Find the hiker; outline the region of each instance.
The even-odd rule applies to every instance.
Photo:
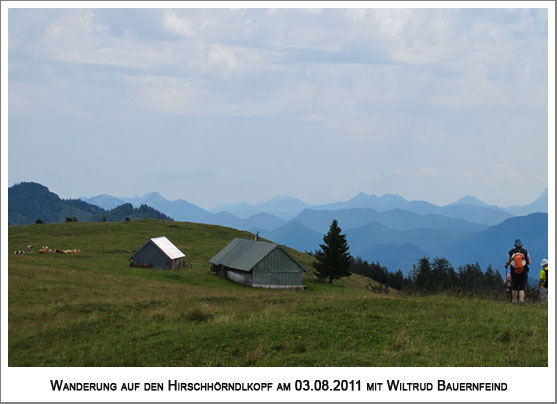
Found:
[[[510,302],[512,302],[512,285],[511,274],[510,272],[506,272],[506,277],[503,281],[503,285],[506,287],[506,292],[507,300]]]
[[[530,261],[530,257],[528,251],[524,249],[521,240],[517,239],[514,242],[514,248],[509,251],[509,257],[505,265],[506,270],[510,264],[511,268],[511,275],[512,303],[522,305],[524,304],[525,290],[527,283]]]
[[[547,300],[548,296],[548,260],[543,258],[540,264],[542,268],[540,271],[540,273],[538,285],[538,293],[539,299],[543,301]]]

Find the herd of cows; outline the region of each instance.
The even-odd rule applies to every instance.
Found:
[[[74,249],[72,250],[68,249],[64,250],[60,249],[55,249],[55,253],[65,254],[80,253],[80,249]],[[42,246],[40,250],[38,250],[39,255],[40,254],[45,254],[53,251],[47,246]],[[17,250],[13,253],[16,255],[21,255],[26,254],[26,251],[22,250]],[[33,245],[30,245],[26,246],[27,253],[32,253],[33,249]]]

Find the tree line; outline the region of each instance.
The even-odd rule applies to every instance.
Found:
[[[478,263],[462,265],[455,269],[451,263],[444,257],[437,257],[432,260],[426,257],[420,259],[418,263],[414,265],[408,276],[404,277],[400,269],[393,273],[378,263],[370,263],[358,257],[352,259],[350,268],[351,272],[363,275],[392,288],[411,293],[432,294],[441,293],[470,296],[495,297],[502,297],[506,294],[501,273],[488,266],[484,272]]]

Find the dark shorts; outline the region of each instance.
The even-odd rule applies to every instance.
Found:
[[[511,289],[514,290],[525,290],[527,285],[528,273],[528,271],[525,271],[520,274],[516,274],[513,272],[511,272]]]

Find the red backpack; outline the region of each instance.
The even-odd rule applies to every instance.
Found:
[[[526,264],[526,258],[525,256],[522,252],[518,251],[511,255],[511,265],[513,269],[516,274],[520,274],[524,271]]]

